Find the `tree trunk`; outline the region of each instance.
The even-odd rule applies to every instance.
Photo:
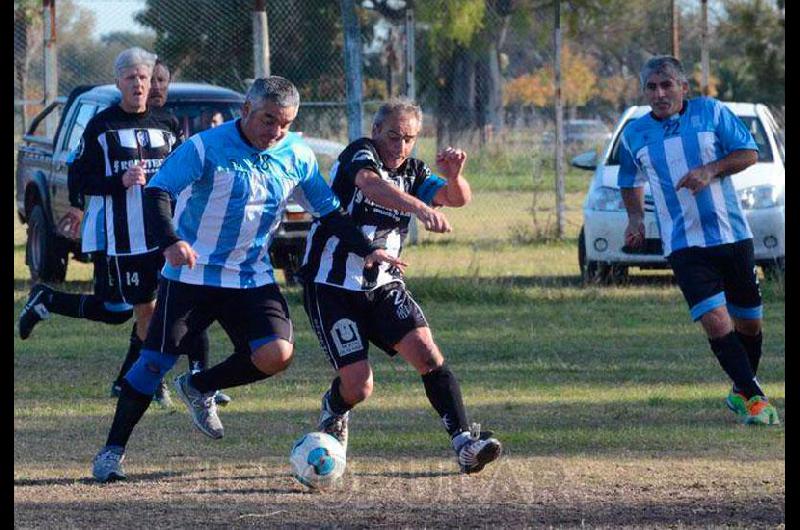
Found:
[[[452,55],[440,68],[440,77],[447,80],[445,84],[439,92],[438,103],[437,150],[447,145],[464,145],[470,141],[470,135],[475,129],[476,60],[469,50],[457,46]]]

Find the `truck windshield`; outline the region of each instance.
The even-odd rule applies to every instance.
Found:
[[[172,102],[168,100],[165,107],[174,113],[182,126],[185,137],[187,138],[193,134],[217,125],[222,122],[228,121],[239,117],[241,108],[240,104],[233,102]]]

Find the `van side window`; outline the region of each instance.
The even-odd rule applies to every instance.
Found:
[[[96,109],[96,105],[86,104],[81,104],[77,112],[67,143],[63,148],[68,152],[74,150],[77,146],[89,120],[94,116]]]

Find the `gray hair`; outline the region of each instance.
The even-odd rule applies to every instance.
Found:
[[[132,47],[121,52],[117,57],[114,64],[116,77],[119,78],[125,69],[141,65],[148,67],[152,71],[158,56],[139,47]]]
[[[642,67],[640,71],[640,80],[642,92],[644,91],[648,79],[654,74],[659,74],[676,80],[682,83],[689,82],[679,59],[669,55],[652,56]]]
[[[300,98],[298,90],[292,82],[280,76],[271,76],[269,77],[256,79],[246,93],[245,103],[249,103],[253,107],[259,107],[266,102],[272,102],[283,108],[292,107],[299,107],[300,103]]]
[[[420,106],[409,99],[404,97],[395,97],[380,106],[373,118],[373,128],[379,128],[388,117],[401,113],[409,113],[414,114],[421,128],[423,115]]]

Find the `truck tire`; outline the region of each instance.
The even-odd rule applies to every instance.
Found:
[[[26,263],[29,269],[32,281],[54,282],[59,283],[65,280],[67,268],[67,251],[65,246],[60,242],[47,221],[43,207],[35,203],[28,216],[26,251]]]

